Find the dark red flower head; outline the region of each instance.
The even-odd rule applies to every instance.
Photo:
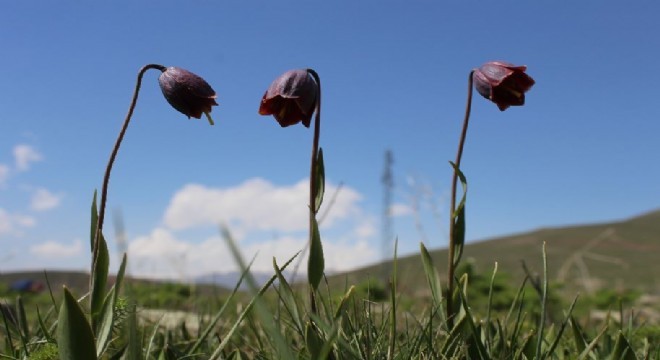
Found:
[[[317,97],[319,92],[318,85],[310,73],[307,70],[302,69],[298,70],[290,70],[275,79],[263,96],[259,109],[259,114],[264,115],[273,115],[281,126],[285,127],[302,122],[305,127],[309,127],[311,123],[311,118],[314,112],[317,101]]]
[[[525,99],[525,92],[529,90],[535,83],[533,79],[525,73],[527,66],[517,66],[509,63],[497,61],[489,62],[474,70],[473,75],[473,79],[476,89],[481,95],[495,103],[502,112],[510,106],[519,106],[524,105]]]
[[[205,80],[193,73],[181,68],[175,67],[168,67],[162,73],[159,78],[159,83],[163,94],[170,105],[180,112],[187,116],[200,119],[203,112],[207,117],[212,126],[214,121],[209,117],[213,106],[218,105],[216,101],[216,93]]]

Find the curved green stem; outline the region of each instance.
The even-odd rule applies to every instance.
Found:
[[[454,258],[455,254],[454,232],[455,222],[456,200],[458,174],[456,170],[453,172],[450,205],[449,244],[448,257],[448,290],[446,308],[447,316],[447,320],[450,330],[453,323],[453,317],[454,313],[452,303],[454,284],[455,271]],[[455,161],[456,169],[460,169],[461,160],[467,132],[471,109],[473,81],[473,71],[469,72],[467,101],[463,125]]]
[[[105,212],[110,174],[120,146],[132,116],[138,97],[139,91],[141,87],[142,78],[145,72],[150,69],[156,69],[162,72],[166,70],[166,67],[158,64],[149,64],[142,67],[138,72],[136,85],[129,108],[128,112],[125,118],[124,122],[114,146],[107,164],[104,176],[101,195],[100,207],[97,221],[94,245],[93,250],[94,255],[93,262],[95,262],[98,252],[98,245],[104,222]]]

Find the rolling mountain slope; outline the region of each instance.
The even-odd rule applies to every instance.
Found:
[[[523,260],[532,272],[542,272],[542,243],[546,242],[549,272],[551,281],[561,281],[570,289],[589,292],[605,286],[620,288],[636,288],[653,293],[660,293],[660,210],[622,221],[608,223],[541,229],[535,231],[468,244],[464,251],[462,261],[473,260],[479,273],[491,273],[495,262],[498,262],[499,272],[506,272],[515,279],[522,280],[524,273],[521,264]],[[414,255],[398,259],[399,287],[401,291],[413,291],[427,287],[420,256]],[[329,281],[337,286],[346,283],[347,278],[349,284],[358,283],[370,278],[378,278],[382,273],[383,263],[354,271],[332,276]],[[431,256],[442,277],[443,283],[446,276],[447,250],[431,250]]]

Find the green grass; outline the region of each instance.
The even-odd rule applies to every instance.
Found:
[[[660,284],[657,280],[657,276],[660,272],[660,262],[656,260],[660,249],[660,210],[624,221],[599,224],[545,229],[473,243],[466,245],[464,255],[480,273],[489,272],[497,261],[500,270],[510,275],[512,281],[519,282],[526,276],[520,264],[524,261],[533,273],[542,273],[542,266],[539,250],[545,241],[548,245],[549,278],[554,282],[560,283],[569,295],[577,292],[586,293],[604,288],[624,290],[633,289],[647,293],[660,293]],[[402,292],[411,293],[422,291],[427,288],[426,280],[418,275],[424,270],[417,254],[398,259],[399,274]],[[369,278],[380,276],[382,267],[389,264],[378,264],[347,273],[331,276],[329,280],[332,285],[340,285],[347,278],[350,283],[360,283]],[[429,252],[442,277],[446,276],[447,253],[444,249]]]
[[[454,306],[460,310],[453,329],[448,328],[441,305],[448,294],[442,292],[445,251],[431,251],[426,258],[416,255],[399,258],[387,265],[391,276],[384,283],[380,265],[324,278],[316,294],[318,313],[310,312],[307,285],[289,284],[278,267],[273,270],[273,281],[260,289],[251,280],[252,291],[239,291],[212,286],[196,286],[124,278],[125,290],[114,305],[110,337],[99,358],[154,359],[205,359],[209,358],[254,359],[455,359],[477,358],[498,359],[660,359],[660,325],[646,317],[638,305],[641,295],[654,291],[653,272],[656,265],[650,256],[640,256],[652,247],[660,213],[652,213],[622,222],[544,230],[468,245],[465,250],[466,259],[457,270],[461,291],[453,295]],[[64,318],[68,327],[78,327],[90,320],[89,303],[85,297],[78,306],[65,307],[60,289],[63,284],[70,288],[75,300],[86,294],[90,276],[81,273],[49,272],[48,279],[55,295],[53,300],[48,293],[20,294],[8,290],[7,284],[22,278],[46,279],[43,273],[0,274],[0,297],[15,308],[16,318],[3,317],[0,329],[0,358],[58,359],[58,326]],[[585,257],[591,276],[613,274],[611,279],[600,279],[601,286],[587,290],[577,269],[565,271],[562,283],[556,281],[562,265],[580,251],[602,255],[614,253],[620,262],[629,264],[625,271],[619,270],[619,263]],[[147,309],[181,310],[182,321],[172,323],[169,316],[147,318]],[[546,241],[548,272],[543,272],[542,241]],[[635,291],[619,291],[614,285],[622,282]],[[62,309],[83,311],[63,318]],[[524,260],[531,273],[527,277],[519,260]],[[74,344],[81,342],[78,328]],[[111,275],[108,282],[112,285],[117,279]],[[99,332],[93,333],[89,339],[97,339]],[[498,261],[496,273],[493,259]],[[657,309],[659,304],[646,306]]]

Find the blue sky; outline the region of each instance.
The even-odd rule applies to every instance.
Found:
[[[213,111],[216,127],[203,120],[190,120],[167,105],[158,88],[156,71],[146,73],[133,120],[118,156],[111,180],[106,231],[111,247],[115,247],[114,221],[120,208],[128,239],[130,269],[135,275],[184,278],[207,272],[233,270],[233,263],[219,237],[217,223],[229,223],[247,257],[259,250],[256,269],[269,270],[272,255],[283,261],[304,246],[306,234],[306,186],[312,131],[301,126],[281,129],[273,119],[256,114],[261,97],[272,80],[288,69],[312,67],[321,75],[323,91],[322,142],[330,191],[343,184],[322,228],[329,270],[341,271],[381,259],[382,174],[385,149],[394,151],[394,232],[400,239],[400,253],[415,253],[421,240],[433,248],[445,246],[451,168],[462,120],[469,71],[487,61],[502,60],[526,65],[536,84],[527,95],[527,105],[502,111],[476,94],[462,167],[469,181],[467,238],[477,240],[544,227],[622,219],[658,208],[660,133],[658,98],[659,5],[654,2],[583,2],[579,4],[454,2],[338,2],[326,4],[299,1],[218,3],[201,1],[187,3],[142,1],[107,4],[6,2],[0,15],[0,66],[3,70],[0,92],[0,271],[50,268],[87,269],[88,263],[89,206],[94,189],[100,188],[104,168],[128,107],[138,69],[147,62],[183,67],[205,78],[217,92],[219,105]]]

